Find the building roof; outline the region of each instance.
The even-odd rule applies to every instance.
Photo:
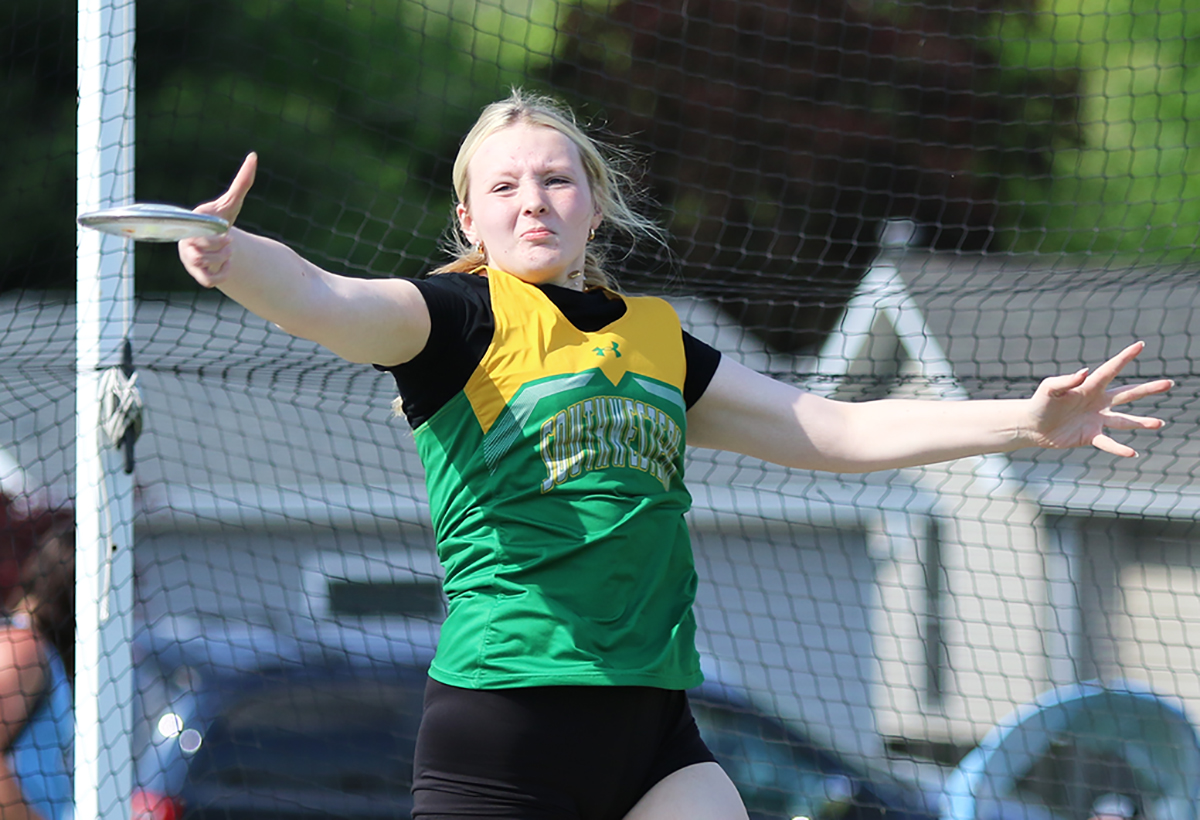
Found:
[[[218,294],[196,293],[138,300],[132,333],[137,380],[145,404],[143,432],[135,447],[137,483],[143,509],[153,515],[157,509],[191,510],[198,517],[232,505],[273,509],[300,521],[341,506],[347,514],[374,510],[390,518],[424,519],[411,500],[424,497],[423,477],[406,421],[391,417],[390,402],[396,391],[391,377],[368,366],[349,364],[314,344],[276,331]],[[27,292],[5,296],[0,304],[0,389],[8,395],[7,412],[0,417],[0,441],[25,469],[30,482],[67,494],[74,467],[75,389],[75,301],[65,295]],[[249,487],[261,498],[244,498]]]
[[[842,337],[825,352],[851,352],[859,361],[839,365],[845,370],[899,378],[894,352],[878,338],[891,334],[902,339],[904,353],[916,363],[923,392],[971,398],[1021,397],[1031,394],[1042,378],[1096,365],[1137,339],[1147,342],[1145,351],[1117,383],[1168,377],[1177,381],[1173,392],[1126,407],[1131,413],[1162,416],[1169,423],[1162,431],[1113,434],[1139,451],[1138,459],[1121,459],[1088,448],[1072,451],[1025,450],[1012,453],[1010,475],[1038,484],[1043,502],[1051,507],[1103,509],[1130,514],[1193,516],[1184,509],[1199,505],[1192,498],[1200,449],[1200,381],[1196,377],[1200,352],[1200,271],[1182,266],[1131,266],[1083,257],[995,256],[909,252],[882,257],[868,276],[842,329],[874,338],[873,344],[854,344]],[[820,373],[838,365],[826,361],[816,367]],[[851,317],[855,309],[875,318]]]
[[[317,345],[279,331],[217,293],[198,291],[140,298],[136,304],[132,334],[137,380],[145,405],[144,430],[134,449],[141,524],[171,527],[242,523],[248,526],[330,525],[361,518],[427,525],[425,480],[407,421],[390,413],[396,386],[391,376],[366,365],[349,364]],[[25,470],[30,487],[50,487],[59,498],[70,496],[75,460],[75,295],[28,291],[0,296],[0,391],[8,414],[0,414],[0,443]],[[819,489],[813,481],[791,481],[789,471],[729,454],[707,452],[688,456],[700,465],[688,475],[700,488],[695,502],[709,517],[736,516],[747,504],[740,494],[782,491],[769,508],[779,520],[842,521],[863,496],[859,479]],[[685,326],[703,340],[763,371],[794,370],[794,357],[772,352],[708,301],[683,297],[673,300]],[[875,475],[869,496],[877,507],[911,507],[912,491],[907,486],[891,501],[885,479]],[[760,500],[753,507],[766,515]]]
[[[1093,365],[1133,340],[1144,339],[1148,348],[1127,375],[1131,379],[1174,378],[1178,385],[1169,395],[1139,402],[1132,412],[1162,415],[1169,423],[1163,431],[1114,434],[1143,453],[1131,461],[1088,449],[1066,452],[1019,451],[1008,459],[1008,476],[1027,483],[1048,508],[1192,519],[1200,516],[1200,492],[1192,491],[1200,449],[1200,380],[1195,378],[1200,352],[1200,272],[1180,267],[1129,267],[1083,259],[908,253],[879,260],[826,350],[827,359],[814,363],[772,351],[705,300],[682,297],[673,300],[689,331],[754,368],[855,397],[855,389],[887,379],[889,392],[907,380],[909,389],[950,398],[1020,397],[1030,394],[1042,377]],[[425,520],[423,475],[406,421],[391,416],[392,378],[368,366],[348,364],[316,345],[275,330],[218,294],[198,291],[138,299],[133,331],[135,363],[146,404],[146,429],[136,448],[138,483],[144,509],[190,510],[200,519],[232,506],[275,510],[286,519],[361,513],[402,520]],[[74,294],[26,292],[0,296],[0,389],[7,391],[7,412],[0,419],[0,444],[19,462],[32,486],[67,487],[74,465]],[[710,486],[735,488],[749,469],[755,491],[806,492],[792,474],[715,454],[692,477]],[[852,495],[864,484],[886,488],[893,475],[853,478]],[[248,486],[260,497],[243,498]]]

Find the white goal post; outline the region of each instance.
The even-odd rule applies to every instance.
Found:
[[[111,445],[101,427],[101,383],[105,369],[120,366],[133,322],[133,242],[81,228],[77,231],[77,357],[75,502],[77,557],[76,605],[77,637],[75,692],[75,799],[77,820],[122,820],[129,817],[132,776],[130,736],[133,696],[130,642],[133,628],[133,481],[120,448]],[[134,0],[79,0],[78,12],[77,213],[130,203],[133,197],[134,107]]]

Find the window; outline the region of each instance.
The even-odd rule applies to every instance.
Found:
[[[444,614],[440,584],[432,582],[386,582],[330,580],[327,585],[330,614],[335,616],[401,616],[439,618]]]

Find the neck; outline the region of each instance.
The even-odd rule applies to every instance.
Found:
[[[509,273],[528,284],[537,285],[551,285],[581,292],[587,289],[583,270],[575,270],[552,279],[539,282]],[[485,264],[483,267],[475,270],[485,274],[490,265]],[[499,268],[491,268],[495,270],[504,270]]]

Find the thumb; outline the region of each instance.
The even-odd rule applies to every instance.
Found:
[[[227,191],[215,200],[201,205],[195,208],[195,212],[212,214],[223,218],[233,225],[241,211],[246,197],[254,182],[257,170],[258,159],[256,152],[251,152],[246,157]]]
[[[1088,368],[1084,368],[1074,373],[1047,378],[1042,381],[1042,388],[1050,398],[1060,397],[1083,384],[1089,373]]]

